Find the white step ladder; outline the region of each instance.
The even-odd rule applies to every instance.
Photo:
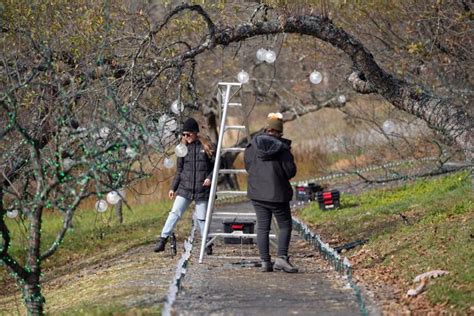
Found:
[[[237,147],[222,148],[224,133],[229,130],[235,130],[244,131],[249,139],[248,125],[226,125],[227,116],[229,107],[242,107],[242,104],[237,102],[230,102],[233,97],[241,90],[241,83],[223,82],[218,82],[218,94],[217,98],[220,104],[220,113],[221,111],[219,135],[216,152],[216,156],[212,179],[204,229],[201,246],[199,259],[199,263],[202,263],[206,247],[210,244],[218,237],[229,237],[252,238],[256,238],[256,234],[248,234],[239,232],[227,233],[211,233],[209,232],[213,216],[220,217],[251,217],[256,218],[255,213],[214,212],[214,204],[216,195],[246,196],[247,191],[217,191],[217,183],[219,174],[247,174],[246,169],[220,169],[221,158],[221,154],[229,152],[243,152],[246,148],[235,148]]]

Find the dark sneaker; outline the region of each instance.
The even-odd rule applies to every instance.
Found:
[[[261,264],[261,272],[273,272],[273,263],[270,261],[262,261]]]
[[[213,244],[210,244],[206,247],[205,251],[206,249],[206,255],[212,255],[213,253]]]
[[[165,250],[165,246],[168,240],[168,237],[160,237],[156,246],[154,249],[154,252],[161,252]]]
[[[277,258],[273,267],[274,269],[279,271],[281,270],[288,273],[294,273],[298,272],[298,268],[294,267],[289,261],[289,257],[285,256],[282,256]]]

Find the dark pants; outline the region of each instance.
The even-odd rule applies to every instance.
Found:
[[[274,214],[278,224],[279,229],[278,240],[278,247],[277,256],[288,256],[288,250],[291,237],[292,227],[292,220],[289,202],[280,203],[276,202],[269,202],[252,200],[252,203],[256,212],[257,220],[257,240],[261,261],[270,261],[269,244],[269,235],[271,224],[272,214]]]

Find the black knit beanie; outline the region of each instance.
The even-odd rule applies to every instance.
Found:
[[[182,130],[184,132],[189,132],[198,133],[199,131],[199,126],[196,120],[192,118],[189,118],[184,122]]]

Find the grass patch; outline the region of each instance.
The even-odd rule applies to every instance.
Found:
[[[63,243],[55,254],[44,262],[43,266],[45,286],[43,293],[46,299],[46,311],[55,310],[54,314],[85,315],[136,314],[145,315],[157,313],[158,309],[154,308],[148,309],[132,310],[123,305],[123,297],[133,295],[128,289],[121,289],[119,285],[109,294],[114,296],[104,296],[104,301],[99,299],[103,293],[104,286],[100,282],[113,286],[117,282],[122,282],[129,277],[134,268],[162,267],[166,269],[169,265],[170,261],[158,262],[156,254],[141,254],[131,261],[130,269],[123,269],[111,264],[103,274],[85,279],[75,279],[65,284],[56,284],[61,276],[68,280],[71,273],[85,267],[89,267],[95,264],[101,265],[109,259],[115,258],[135,247],[152,243],[160,233],[171,205],[170,201],[159,202],[134,206],[132,210],[124,209],[124,224],[120,225],[111,217],[113,210],[109,209],[106,213],[100,214],[91,210],[79,210],[73,220],[73,228],[67,234]],[[19,290],[15,288],[13,278],[7,274],[6,269],[0,269],[1,295],[5,297],[0,304],[0,314],[13,312],[15,310],[23,310]],[[62,224],[62,217],[56,214],[52,213],[45,215],[43,222],[42,236],[44,244],[49,245],[54,239],[59,228]],[[10,223],[13,244],[11,249],[17,259],[25,256],[25,246],[22,242],[26,240],[23,226]],[[193,213],[190,209],[186,216],[178,226],[177,237],[181,241],[186,238],[191,224],[188,218]],[[15,298],[11,297],[9,293],[15,293]],[[53,286],[47,286],[52,279]],[[165,281],[166,289],[169,281]]]
[[[357,263],[356,268],[370,268],[385,267],[384,271],[392,271],[393,277],[397,281],[404,292],[413,286],[412,281],[415,276],[424,272],[437,269],[449,270],[450,274],[430,282],[426,295],[432,305],[441,304],[447,309],[457,312],[468,312],[474,298],[474,247],[473,243],[474,229],[474,198],[472,192],[471,176],[469,172],[463,172],[434,179],[417,181],[395,189],[375,190],[356,196],[342,195],[341,202],[342,206],[340,210],[323,212],[314,204],[302,210],[299,216],[311,224],[322,237],[336,245],[360,239],[368,238],[369,242],[364,246],[365,256]],[[357,255],[357,249],[347,255]]]
[[[124,208],[124,225],[115,223],[111,209],[104,213],[98,213],[92,210],[78,210],[74,216],[73,226],[67,233],[63,243],[55,254],[43,263],[43,270],[63,265],[79,257],[91,257],[109,250],[126,250],[132,247],[151,242],[158,234],[171,206],[169,200],[164,202],[152,203],[134,206],[132,210]],[[42,252],[46,250],[53,242],[63,223],[62,218],[57,212],[50,212],[43,215],[42,230]],[[26,254],[26,241],[27,237],[25,228],[28,224],[26,220],[24,225],[19,222],[15,225],[9,225],[12,238],[10,253],[21,262],[24,262]]]

